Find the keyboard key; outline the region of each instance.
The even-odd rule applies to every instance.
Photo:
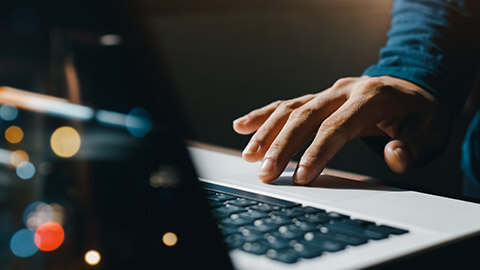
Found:
[[[306,214],[305,215],[296,217],[297,220],[303,221],[315,224],[318,224],[328,222],[331,218],[330,216],[325,213],[319,212],[320,213]]]
[[[327,215],[332,219],[339,220],[344,219],[348,219],[351,218],[347,215],[344,215],[337,212],[328,212]]]
[[[320,256],[325,250],[321,247],[305,243],[306,242],[301,243],[300,242],[296,242],[292,243],[293,248],[301,258],[312,258]]]
[[[380,225],[378,226],[368,226],[367,228],[374,231],[381,232],[387,234],[401,235],[402,234],[408,233],[410,231],[402,229],[389,226],[385,225]]]
[[[228,236],[232,234],[239,234],[240,232],[238,228],[236,227],[221,225],[221,223],[218,227],[223,235],[224,237]]]
[[[220,221],[221,223],[227,226],[242,226],[247,225],[253,223],[254,220],[255,219],[248,216],[242,216],[238,214],[233,214],[229,217],[225,218]]]
[[[244,207],[257,204],[257,201],[249,200],[251,199],[242,198],[238,198],[236,199],[225,201],[225,203],[236,205],[242,207]]]
[[[300,229],[305,232],[317,230],[317,226],[315,224],[305,221],[303,221],[295,219],[294,222],[295,225]]]
[[[280,226],[293,223],[292,219],[280,216],[277,216],[273,215],[268,218],[266,218],[262,219],[263,222],[267,224],[275,225]]]
[[[246,228],[252,230],[263,233],[275,230],[279,227],[278,225],[270,224],[265,223],[262,219],[258,220],[253,221],[253,225],[246,226]]]
[[[264,239],[266,239],[267,243],[268,243],[270,248],[277,249],[282,249],[290,247],[290,240],[284,238],[278,235],[280,234],[277,233],[268,233],[264,235]]]
[[[315,238],[313,233],[306,233],[304,237],[304,240],[299,240],[298,242],[300,243],[317,246],[325,251],[334,252],[341,250],[345,248],[345,244],[336,241],[330,240],[325,239]]]
[[[274,215],[286,217],[294,217],[299,216],[305,214],[305,210],[300,207],[295,207],[291,208],[281,208],[280,210],[274,211],[271,213]]]
[[[249,217],[254,219],[258,219],[267,217],[270,216],[266,213],[261,211],[251,210],[253,209],[248,209],[247,211],[240,214],[241,217]]]
[[[243,238],[238,234],[234,234],[230,235],[225,238],[225,242],[228,248],[233,249],[239,248],[244,242]]]
[[[315,208],[310,206],[305,206],[307,207],[302,207],[305,212],[305,213],[312,214],[320,212],[327,212],[324,210],[319,208]]]
[[[245,209],[234,205],[228,205],[228,204],[221,207],[216,208],[212,210],[214,216],[221,219],[229,216],[233,214],[234,214],[246,211]]]
[[[257,210],[258,211],[269,212],[277,210],[281,209],[279,208],[281,207],[265,203],[257,203],[259,204],[249,206],[249,209]]]
[[[225,201],[234,199],[237,197],[234,197],[234,196],[222,193],[214,193],[216,194],[210,195],[207,197],[209,200],[220,201]]]
[[[268,248],[268,246],[266,242],[264,241],[258,241],[256,242],[246,242],[242,245],[241,249],[246,252],[251,253],[257,255],[261,255],[265,254]]]
[[[264,235],[263,233],[249,229],[245,227],[241,227],[239,230],[242,236],[242,237],[245,241],[252,242],[257,241],[263,239]]]
[[[320,232],[312,232],[312,235],[308,237],[312,237],[312,241],[315,241],[316,239],[327,240],[332,240],[348,245],[355,246],[367,243],[368,239],[353,236],[346,234],[335,232],[332,231],[325,227],[323,227]]]
[[[294,239],[304,237],[302,236],[306,233],[304,231],[295,225],[293,224],[289,225],[284,225],[279,227],[277,231],[280,236],[286,239]]]
[[[298,254],[294,249],[290,248],[285,248],[287,249],[279,249],[281,250],[275,249],[271,249],[267,250],[266,255],[268,257],[274,260],[280,261],[286,263],[295,263],[298,259],[299,255]]]
[[[343,220],[344,223],[346,223],[359,226],[363,226],[365,227],[371,225],[375,225],[375,223],[370,221],[359,219],[349,219],[351,220],[346,219],[348,220]]]
[[[212,207],[213,208],[219,207],[224,205],[222,201],[208,200],[208,202]]]
[[[388,237],[388,234],[379,231],[375,231],[365,227],[361,226],[357,226],[350,224],[344,223],[341,221],[335,221],[322,225],[332,231],[337,232],[343,233],[361,238],[368,239],[378,240],[383,239]]]

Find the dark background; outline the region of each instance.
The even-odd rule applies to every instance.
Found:
[[[242,150],[250,137],[234,134],[231,121],[251,110],[279,99],[287,99],[324,90],[340,77],[360,75],[365,68],[377,61],[379,49],[385,44],[390,18],[391,1],[381,0],[216,0],[201,1],[193,0],[141,0],[148,4],[144,15],[153,24],[174,84],[183,103],[183,107],[192,128],[191,139]],[[103,18],[100,13],[95,16],[85,16],[86,12],[96,13],[100,11],[83,8],[81,1],[60,1],[56,4],[70,7],[72,14],[65,13],[46,17],[35,15],[36,10],[49,10],[53,7],[47,2],[18,1],[1,11],[0,62],[0,85],[7,85],[29,90],[48,92],[49,86],[41,79],[48,76],[49,56],[49,34],[44,31],[52,21],[62,21],[64,27],[73,27],[71,22],[80,20],[87,24],[96,25],[92,18]],[[419,189],[453,195],[461,191],[461,174],[459,168],[459,146],[463,132],[455,127],[454,138],[445,154],[426,167],[400,176],[391,172],[384,163],[383,158],[372,151],[359,139],[352,141],[329,163],[329,167],[370,175]]]

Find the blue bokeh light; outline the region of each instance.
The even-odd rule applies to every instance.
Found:
[[[35,245],[34,238],[34,232],[30,230],[26,229],[21,229],[15,233],[12,237],[10,241],[10,249],[16,256],[24,258],[32,256],[38,251],[38,247]]]
[[[30,162],[22,162],[17,166],[16,170],[17,176],[22,179],[25,180],[31,179],[35,174],[35,166]]]
[[[136,107],[131,110],[128,114],[126,118],[126,126],[129,132],[134,136],[138,138],[144,137],[151,131],[152,127],[152,121],[148,112],[144,109],[140,107]]]
[[[0,118],[6,121],[11,121],[15,119],[18,115],[18,109],[15,107],[7,105],[4,105],[0,106]]]

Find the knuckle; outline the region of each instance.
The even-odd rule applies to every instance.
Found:
[[[304,153],[301,160],[301,165],[307,168],[311,168],[315,167],[318,163],[318,156],[314,154],[310,153]]]
[[[273,142],[270,146],[267,153],[266,152],[265,158],[268,158],[275,162],[277,162],[281,159],[281,155],[282,155],[284,149],[284,145],[278,142]]]
[[[361,94],[377,94],[382,91],[380,90],[385,86],[381,78],[375,77],[370,77],[372,78],[365,79],[362,84],[359,84],[358,91]]]
[[[305,106],[294,110],[291,114],[289,118],[289,120],[298,121],[307,120],[313,113],[313,109]]]
[[[270,108],[274,108],[274,109],[279,107],[284,101],[282,100],[277,100],[272,102],[266,106],[265,107],[265,108],[269,107]]]
[[[332,87],[335,88],[340,88],[345,86],[351,83],[352,81],[353,83],[354,78],[348,77],[344,77],[346,78],[341,78],[336,81],[335,82]]]
[[[282,112],[289,112],[293,111],[297,107],[297,103],[296,102],[292,100],[287,100],[289,101],[285,101],[280,104],[277,109],[278,110]]]

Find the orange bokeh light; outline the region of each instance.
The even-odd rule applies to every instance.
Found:
[[[25,151],[21,150],[17,150],[13,152],[12,152],[10,156],[10,163],[15,167],[19,165],[20,163],[29,161],[29,156]]]
[[[43,251],[52,251],[56,249],[63,243],[64,239],[64,231],[61,225],[54,222],[50,222],[43,224],[36,229],[34,237],[34,241],[38,248]]]
[[[11,126],[5,130],[5,137],[8,142],[14,144],[21,142],[24,136],[23,130],[20,127],[16,126]]]

